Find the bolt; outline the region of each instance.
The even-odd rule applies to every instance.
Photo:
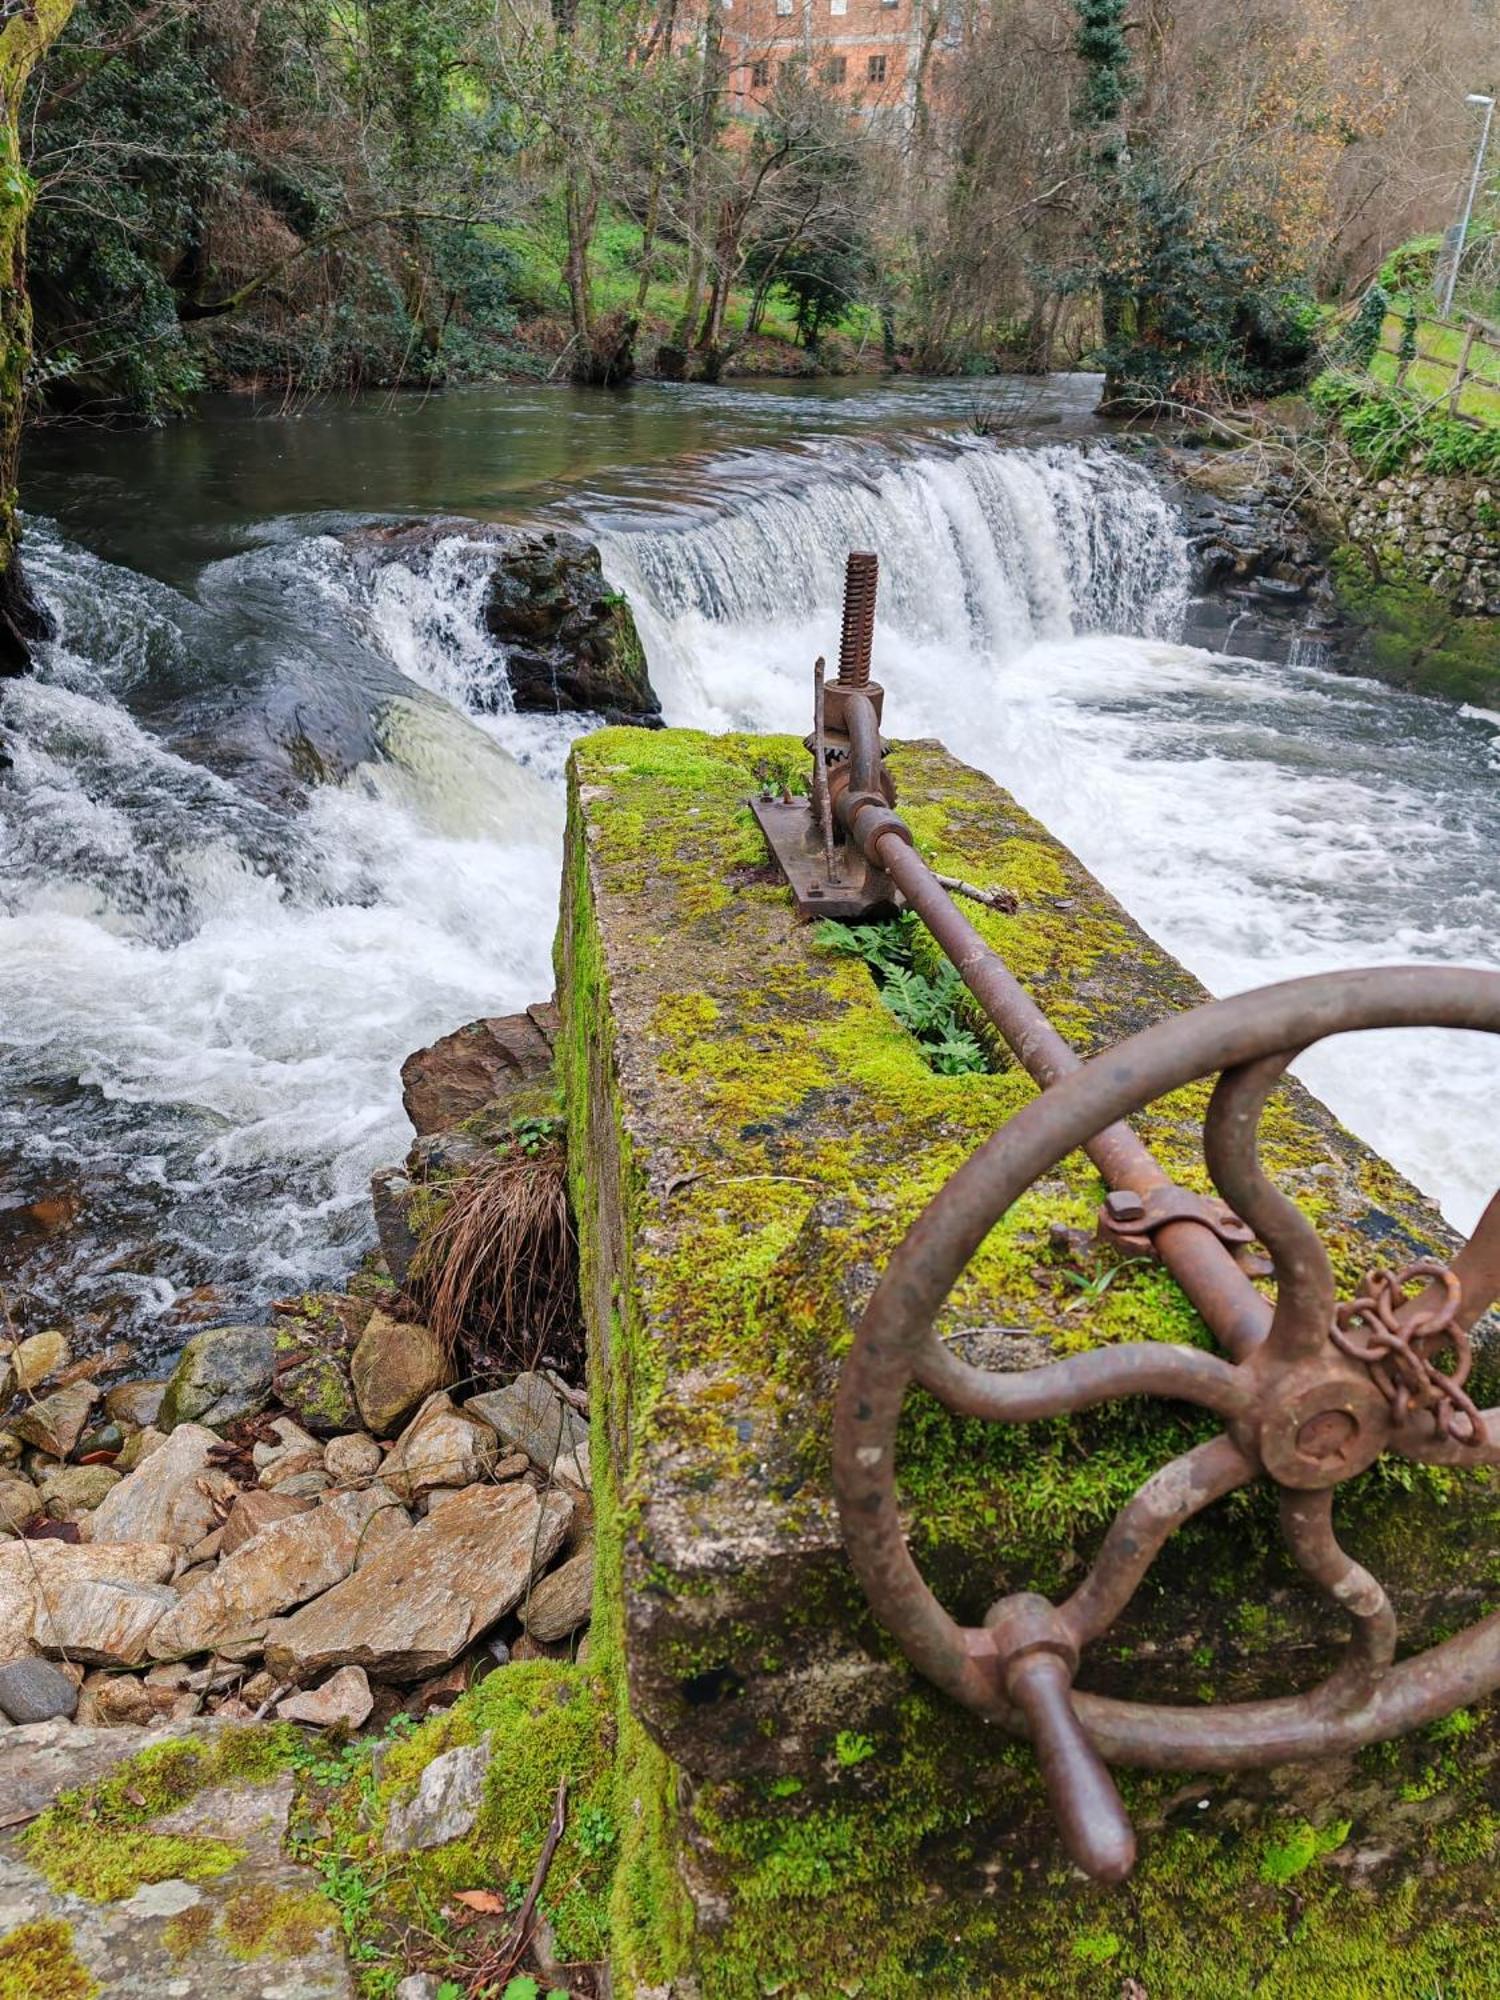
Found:
[[[838,685],[853,688],[863,688],[869,685],[878,574],[878,556],[871,551],[851,551],[847,557],[838,678]]]
[[[1138,1221],[1145,1217],[1146,1207],[1143,1198],[1134,1190],[1115,1190],[1107,1196],[1104,1206],[1111,1220],[1120,1224]]]

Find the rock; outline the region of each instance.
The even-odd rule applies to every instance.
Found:
[[[372,1175],[370,1185],[377,1235],[390,1274],[397,1287],[405,1287],[419,1242],[410,1227],[409,1212],[415,1190],[409,1176],[399,1168],[380,1168]]]
[[[438,2000],[441,1985],[435,1976],[424,1974],[411,1974],[399,1982],[395,1990],[394,2000]]]
[[[278,1355],[276,1397],[307,1430],[319,1438],[357,1429],[360,1422],[349,1373],[349,1355],[370,1313],[369,1304],[344,1294],[313,1294],[296,1302],[297,1307],[278,1321],[275,1336]]]
[[[455,1178],[483,1164],[492,1157],[492,1149],[483,1140],[456,1130],[429,1132],[417,1137],[408,1151],[406,1162],[408,1173],[420,1179]]]
[[[135,1666],[144,1658],[151,1632],[178,1603],[178,1592],[163,1585],[116,1581],[112,1578],[95,1576],[63,1579],[48,1590],[45,1608],[34,1620],[34,1637],[44,1653],[95,1666]]]
[[[40,1510],[41,1500],[39,1491],[30,1481],[20,1476],[0,1475],[0,1534],[16,1530]]]
[[[107,1420],[93,1423],[80,1439],[75,1454],[80,1463],[114,1461],[125,1444],[125,1431],[119,1424]]]
[[[166,1387],[157,1421],[161,1429],[169,1432],[186,1421],[218,1429],[241,1418],[257,1414],[270,1401],[276,1355],[273,1329],[262,1326],[231,1326],[204,1331],[187,1342]]]
[[[381,1478],[409,1505],[415,1506],[433,1489],[457,1487],[461,1490],[486,1477],[496,1457],[496,1437],[488,1425],[457,1410],[446,1392],[440,1391],[430,1397],[384,1461]]]
[[[155,1425],[167,1384],[163,1379],[118,1384],[105,1392],[104,1407],[110,1418],[121,1425],[143,1430]]]
[[[44,1475],[38,1488],[45,1512],[53,1519],[68,1521],[97,1508],[112,1489],[121,1482],[121,1475],[111,1466],[96,1464],[61,1467]]]
[[[161,1660],[212,1650],[239,1653],[257,1644],[272,1619],[337,1584],[354,1570],[357,1559],[387,1547],[393,1535],[409,1533],[408,1517],[385,1489],[375,1486],[362,1492],[334,1495],[310,1510],[274,1522],[223,1560],[152,1633],[150,1651]]]
[[[354,1350],[351,1363],[353,1389],[364,1427],[378,1438],[392,1436],[433,1392],[453,1380],[452,1364],[426,1326],[398,1321],[379,1309],[372,1316]]]
[[[95,1543],[167,1542],[184,1549],[194,1546],[219,1525],[222,1512],[231,1505],[239,1489],[227,1473],[211,1464],[209,1455],[220,1443],[213,1431],[191,1422],[177,1426],[151,1454],[104,1496],[92,1518],[92,1538]]]
[[[380,1471],[384,1455],[374,1439],[362,1432],[329,1439],[324,1451],[325,1466],[331,1480],[338,1486],[350,1485],[366,1482]]]
[[[290,1497],[309,1497],[325,1491],[329,1483],[324,1467],[322,1446],[291,1419],[281,1417],[271,1426],[277,1442],[260,1442],[253,1447],[252,1458],[258,1472],[259,1482],[264,1490],[281,1492]]]
[[[81,1728],[137,1731],[195,1714],[201,1706],[200,1697],[182,1688],[150,1684],[130,1674],[98,1671],[85,1678],[76,1717]]]
[[[27,1542],[10,1541],[0,1546],[0,1664],[20,1658],[46,1643],[46,1602],[65,1586],[83,1579],[101,1578],[121,1583],[163,1584],[170,1580],[176,1551],[165,1543],[114,1544],[72,1543],[49,1539]]]
[[[554,1642],[542,1642],[524,1631],[516,1640],[511,1649],[512,1663],[519,1664],[543,1660],[565,1660],[569,1657],[570,1649],[566,1641]]]
[[[520,1608],[520,1616],[527,1633],[536,1640],[546,1644],[563,1640],[588,1621],[591,1613],[594,1575],[593,1550],[591,1546],[577,1553],[535,1584]]]
[[[289,1696],[278,1705],[276,1713],[280,1719],[321,1727],[330,1727],[339,1724],[356,1729],[367,1720],[375,1704],[367,1676],[362,1668],[352,1665],[339,1669],[317,1689]]]
[[[221,1557],[231,1557],[243,1544],[276,1522],[310,1510],[317,1504],[315,1500],[279,1493],[253,1491],[240,1493],[233,1503],[224,1523],[220,1548]]]
[[[520,1375],[504,1388],[467,1399],[464,1409],[491,1425],[506,1444],[524,1452],[535,1466],[587,1492],[590,1486],[589,1425],[544,1376],[531,1372]]]
[[[467,1835],[476,1824],[483,1801],[484,1786],[491,1759],[490,1737],[443,1752],[424,1767],[413,1797],[390,1807],[382,1843],[387,1854],[436,1848]]]
[[[549,1041],[527,1013],[481,1019],[461,1028],[408,1057],[402,1068],[403,1104],[418,1134],[444,1133],[485,1108],[513,1097],[533,1098],[539,1087],[550,1083],[553,1057]]]
[[[21,1341],[9,1356],[8,1370],[0,1384],[0,1401],[14,1394],[28,1394],[69,1365],[70,1353],[68,1341],[60,1330],[48,1329]]]
[[[35,1448],[58,1459],[67,1459],[87,1426],[91,1410],[100,1393],[92,1384],[80,1382],[52,1392],[29,1405],[10,1421],[12,1431]]]
[[[115,1462],[116,1469],[125,1474],[136,1469],[166,1441],[166,1433],[153,1427],[148,1427],[128,1437]]]
[[[326,1666],[353,1662],[380,1679],[417,1681],[447,1665],[520,1600],[532,1573],[555,1555],[570,1525],[575,1503],[559,1490],[540,1496],[526,1483],[477,1487],[420,1522],[392,1546],[369,1559],[351,1577],[266,1632],[266,1664],[283,1679],[305,1681]]]
[[[495,565],[484,608],[485,629],[504,647],[511,699],[520,712],[596,711],[611,720],[659,721],[661,706],[648,678],[646,660],[627,600],[605,582],[598,549],[577,535],[550,531],[518,537]]]
[[[50,1662],[36,1657],[27,1657],[0,1667],[0,1711],[10,1723],[20,1725],[33,1724],[73,1715],[78,1705],[79,1691],[71,1678]]]

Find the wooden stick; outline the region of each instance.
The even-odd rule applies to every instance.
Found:
[[[947,875],[935,874],[934,880],[951,894],[962,896],[1005,914],[1014,914],[1020,909],[1019,899],[1015,893],[1002,887],[984,889]]]
[[[553,1815],[539,1859],[514,1927],[502,1954],[505,1970],[501,1977],[509,1977],[528,1949],[535,1927],[536,1907],[546,1882],[557,1849],[566,1827],[568,1784],[565,1776],[559,1784]]]

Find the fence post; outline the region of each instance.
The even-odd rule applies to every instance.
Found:
[[[1471,352],[1478,332],[1477,323],[1472,318],[1466,319],[1464,339],[1448,400],[1450,416],[1458,417],[1462,389],[1468,370]]]

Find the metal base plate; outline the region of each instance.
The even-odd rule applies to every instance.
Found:
[[[873,868],[857,850],[844,841],[834,844],[834,876],[829,875],[821,838],[810,804],[805,800],[783,801],[755,797],[748,803],[791,889],[800,916],[853,921],[894,914],[897,907],[895,886],[883,871]]]

